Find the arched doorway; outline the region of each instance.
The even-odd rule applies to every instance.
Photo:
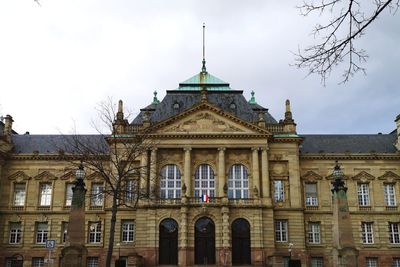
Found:
[[[240,218],[235,220],[232,224],[232,265],[242,265],[251,264],[251,256],[250,233],[250,226],[247,220]]]
[[[206,265],[215,264],[215,226],[212,220],[206,217],[202,217],[196,221],[195,226],[195,264],[202,265]]]
[[[159,230],[159,264],[172,265],[178,265],[178,225],[176,221],[172,219],[165,219],[160,223]]]

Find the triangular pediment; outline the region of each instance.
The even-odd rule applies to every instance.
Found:
[[[42,172],[33,178],[36,180],[54,180],[58,178],[53,174],[48,171],[44,171]]]
[[[154,126],[157,134],[239,134],[244,135],[248,134],[250,135],[255,134],[270,135],[270,133],[265,129],[251,123],[242,120],[229,113],[225,112],[219,108],[215,107],[208,103],[202,103],[165,121],[161,122]]]
[[[391,171],[387,171],[381,176],[377,178],[380,180],[385,180],[389,182],[393,182],[397,180],[400,180],[400,176],[395,173]]]
[[[362,171],[356,175],[352,177],[353,180],[362,181],[364,182],[368,180],[374,180],[375,178],[374,176],[370,174],[365,171]]]
[[[24,172],[22,171],[17,171],[17,172],[13,174],[8,177],[9,180],[17,180],[15,181],[20,182],[24,180],[28,180],[32,178]]]
[[[309,171],[302,176],[301,175],[302,180],[307,181],[314,181],[321,180],[323,177],[315,172],[310,170],[311,171]]]

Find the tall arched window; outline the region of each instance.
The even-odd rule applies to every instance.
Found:
[[[178,166],[177,166],[173,164],[169,164],[165,166],[164,166],[161,171],[160,182],[160,197],[163,198],[180,198],[181,196],[181,174],[179,170]]]
[[[197,169],[195,175],[195,197],[199,197],[206,194],[210,197],[214,197],[215,195],[215,181],[214,172],[210,165],[205,164],[201,164]]]
[[[247,169],[244,165],[240,164],[234,164],[230,169],[228,176],[228,198],[234,199],[243,198],[249,198],[249,182]]]

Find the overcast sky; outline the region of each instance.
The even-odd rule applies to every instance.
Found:
[[[14,129],[21,134],[28,130],[32,134],[69,133],[75,123],[80,133],[94,133],[90,122],[96,115],[95,106],[109,96],[124,100],[124,105],[136,113],[152,101],[153,91],[157,89],[159,99],[163,98],[166,90],[175,89],[179,83],[199,72],[201,68],[202,34],[202,23],[206,22],[206,50],[207,70],[212,74],[231,84],[231,88],[243,90],[247,100],[254,89],[257,102],[266,107],[277,120],[283,118],[285,98],[291,99],[293,116],[298,126],[298,133],[387,133],[395,129],[394,119],[400,112],[400,14],[391,14],[387,11],[368,29],[367,33],[357,44],[368,51],[367,76],[359,74],[345,85],[337,85],[340,78],[333,76],[323,88],[318,77],[305,77],[308,72],[289,66],[294,63],[293,51],[312,42],[311,31],[319,17],[301,17],[295,6],[303,2],[298,0],[282,1],[253,0],[249,1],[199,1],[147,0],[143,1],[121,0],[106,1],[96,0],[40,0],[41,7],[32,0],[2,0],[0,4],[0,115],[10,114],[14,117]]]

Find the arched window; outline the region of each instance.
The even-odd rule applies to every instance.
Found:
[[[234,164],[230,169],[228,176],[228,198],[234,199],[245,198],[249,198],[249,183],[248,174],[247,170],[245,166],[241,164]]]
[[[195,197],[199,197],[202,195],[207,195],[210,197],[214,197],[215,195],[215,181],[214,172],[210,165],[205,164],[201,164],[197,169],[195,175]]]
[[[177,166],[173,164],[169,164],[169,165],[164,166],[161,171],[160,184],[160,197],[163,198],[180,198],[181,196],[181,174],[178,167]]]

